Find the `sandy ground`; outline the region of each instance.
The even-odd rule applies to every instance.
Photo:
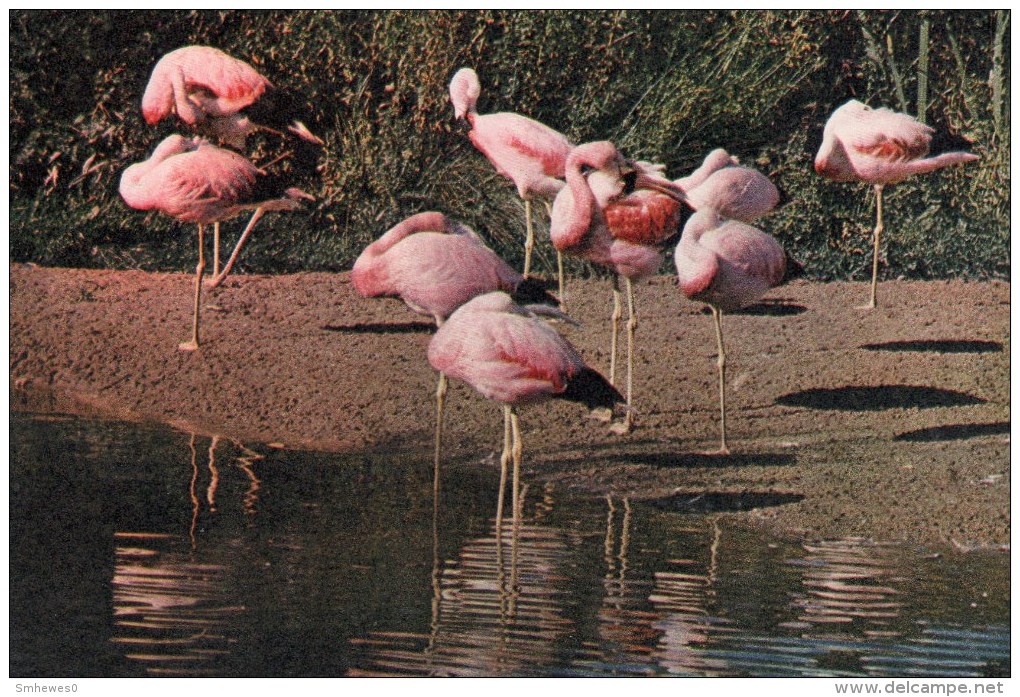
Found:
[[[652,499],[677,510],[712,510],[794,534],[821,537],[851,535],[971,548],[1000,547],[1009,543],[1009,283],[885,282],[880,287],[881,308],[868,312],[854,308],[867,298],[867,283],[796,283],[774,290],[761,305],[726,318],[730,457],[703,454],[719,445],[715,331],[703,308],[680,297],[670,277],[658,277],[637,287],[638,327],[635,384],[636,430],[627,436],[614,435],[576,404],[555,402],[522,412],[526,477],[575,488]],[[346,275],[238,276],[204,295],[203,346],[196,354],[177,351],[178,342],[189,337],[192,281],[189,275],[57,269],[10,266],[12,409],[50,409],[165,422],[200,433],[227,435],[244,441],[330,451],[402,451],[431,456],[436,378],[424,355],[433,328],[397,300],[365,300],[355,294]],[[449,460],[495,467],[502,436],[501,409],[456,382],[449,393],[445,454]],[[608,366],[610,290],[605,280],[572,280],[568,287],[569,311],[583,326],[560,328],[592,365],[605,372]]]

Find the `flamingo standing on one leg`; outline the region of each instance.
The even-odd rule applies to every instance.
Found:
[[[475,147],[485,155],[500,174],[512,180],[525,204],[526,229],[525,256],[523,276],[529,276],[534,237],[531,212],[531,200],[536,197],[543,199],[551,216],[550,202],[563,187],[566,160],[573,146],[563,134],[535,120],[515,113],[505,112],[481,115],[476,112],[476,104],[482,90],[476,71],[463,67],[452,78],[449,88],[456,119],[465,119],[471,127],[469,136]],[[557,250],[559,290],[560,301],[564,301],[564,282],[562,257]]]
[[[497,506],[497,521],[501,520],[508,463],[513,460],[513,508],[516,516],[519,472],[523,453],[516,407],[556,398],[580,402],[593,409],[599,407],[611,408],[624,398],[598,373],[587,366],[572,345],[550,326],[536,317],[532,310],[543,312],[552,308],[518,306],[506,293],[496,292],[479,296],[466,303],[453,313],[432,338],[428,350],[428,361],[440,373],[466,382],[485,397],[504,404],[504,445],[501,461],[500,491]]]
[[[686,192],[687,203],[695,210],[707,207],[715,208],[722,217],[749,223],[775,209],[781,199],[780,192],[768,177],[753,168],[740,166],[738,160],[728,154],[726,150],[719,148],[709,153],[701,166],[689,175],[674,182]]]
[[[122,173],[119,191],[126,204],[138,210],[158,210],[183,222],[198,224],[198,264],[196,268],[193,331],[191,340],[180,344],[180,350],[193,351],[199,347],[199,319],[200,297],[204,267],[204,225],[228,219],[248,210],[255,211],[231,258],[231,262],[215,280],[217,284],[225,278],[242,245],[257,221],[265,211],[297,209],[300,199],[312,199],[308,194],[292,188],[281,191],[272,191],[272,183],[264,178],[265,173],[239,154],[215,146],[202,139],[171,135],[157,146],[148,160],[132,165]]]
[[[877,307],[877,283],[880,237],[884,229],[882,218],[883,186],[901,181],[912,175],[925,173],[949,166],[979,159],[977,155],[965,152],[949,152],[927,158],[934,129],[921,123],[909,115],[883,108],[873,109],[856,100],[850,100],[831,115],[824,128],[823,141],[813,163],[817,174],[834,181],[860,181],[873,185],[876,193],[876,225],[873,236],[873,272],[870,303],[864,307],[870,309]]]
[[[152,126],[174,113],[182,122],[236,150],[243,150],[248,136],[261,129],[279,133],[284,129],[319,147],[325,143],[296,118],[297,110],[294,97],[274,87],[271,82],[247,63],[232,57],[220,50],[209,46],[186,46],[167,53],[159,60],[154,68],[142,99],[142,110],[145,121]],[[214,224],[214,251],[213,274],[219,274],[219,222]]]
[[[610,381],[615,384],[615,367],[618,326],[622,311],[618,279],[622,275],[626,282],[628,309],[627,411],[623,425],[614,425],[614,431],[628,432],[633,424],[632,397],[634,332],[637,324],[633,294],[633,281],[654,274],[662,263],[662,248],[677,233],[684,194],[678,186],[660,176],[658,168],[626,161],[611,142],[599,141],[578,146],[569,155],[566,168],[567,185],[554,200],[550,233],[553,244],[559,250],[607,267],[615,273],[610,366]]]
[[[674,253],[680,289],[689,298],[707,303],[711,308],[715,322],[718,347],[718,363],[721,421],[721,441],[720,454],[729,454],[726,439],[725,375],[726,358],[723,341],[722,314],[745,306],[759,299],[767,290],[780,284],[785,280],[788,268],[787,254],[774,238],[758,229],[738,221],[725,220],[714,209],[706,207],[694,214],[685,224],[681,239]],[[800,266],[791,261],[790,269]]]
[[[511,293],[519,303],[557,303],[534,279],[525,279],[483,243],[470,228],[455,222],[438,212],[425,212],[409,217],[388,231],[366,248],[355,262],[351,276],[354,287],[364,297],[397,296],[415,312],[433,317],[438,328],[459,307],[476,296],[495,291]],[[437,462],[441,439],[443,406],[447,387],[447,376],[441,372],[436,394],[437,406],[436,448]]]

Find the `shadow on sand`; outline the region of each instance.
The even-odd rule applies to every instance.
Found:
[[[361,323],[350,325],[325,325],[320,329],[346,334],[364,333],[375,334],[394,334],[431,333],[435,328],[435,324],[428,322],[404,322],[402,323]]]
[[[934,442],[958,440],[987,436],[1010,435],[1010,424],[1006,422],[997,422],[995,423],[969,424],[955,424],[926,428],[905,432],[895,436],[893,441],[924,442]]]
[[[776,401],[778,405],[816,409],[850,411],[874,411],[901,408],[924,408],[953,407],[983,404],[986,400],[961,392],[926,386],[893,385],[881,386],[849,386],[837,388],[815,388],[780,396]]]
[[[1003,351],[1003,345],[998,342],[978,340],[906,340],[861,345],[862,349],[877,351],[912,352],[955,353],[984,353],[999,352]]]

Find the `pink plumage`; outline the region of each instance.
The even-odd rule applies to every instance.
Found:
[[[473,231],[437,212],[427,212],[412,216],[395,226],[366,248],[355,262],[352,273],[352,282],[358,292],[365,297],[390,296],[400,297],[413,311],[433,317],[439,325],[464,303],[478,295],[494,291],[513,293],[519,290],[532,292],[531,301],[556,301],[535,285],[525,283],[523,277],[486,246]]]
[[[961,164],[979,159],[977,155],[964,152],[951,152],[932,157],[927,157],[934,130],[910,116],[884,108],[874,109],[856,100],[851,100],[833,112],[826,124],[823,133],[823,140],[814,162],[816,172],[826,178],[836,181],[860,181],[875,185],[896,183],[912,175],[924,173],[956,164]]]
[[[609,141],[600,141],[581,145],[571,151],[566,170],[567,185],[554,200],[550,237],[558,250],[607,267],[629,279],[635,280],[654,273],[663,259],[660,246],[676,233],[679,223],[683,192],[671,182],[661,177],[655,168],[627,161]]]
[[[690,299],[704,302],[727,312],[737,310],[758,300],[766,291],[782,282],[786,269],[786,253],[774,238],[758,229],[738,221],[725,219],[712,208],[705,208],[688,219],[674,254],[680,289]]]
[[[566,160],[573,145],[563,134],[533,119],[511,112],[477,114],[476,107],[481,89],[477,73],[469,68],[462,68],[453,76],[449,88],[456,118],[465,118],[471,127],[469,137],[476,148],[486,156],[500,174],[513,181],[521,198],[528,199],[535,197],[552,199],[562,187]]]
[[[833,112],[824,127],[823,140],[814,162],[815,171],[825,178],[836,181],[860,181],[874,186],[876,195],[876,225],[873,235],[872,279],[870,301],[864,308],[871,309],[877,307],[877,293],[880,238],[884,228],[882,216],[883,189],[885,185],[900,182],[910,176],[980,159],[976,154],[958,151],[927,157],[934,130],[910,116],[883,108],[873,109],[856,100],[851,100]]]
[[[213,287],[225,279],[248,236],[263,213],[270,210],[293,210],[299,207],[299,200],[313,198],[298,189],[288,188],[278,197],[265,198],[259,186],[265,173],[239,154],[213,145],[200,138],[187,138],[175,134],[164,139],[155,149],[149,159],[129,166],[122,175],[119,188],[120,194],[127,205],[138,210],[157,210],[181,221],[198,225],[199,262],[196,268],[193,340],[181,344],[182,351],[198,349],[199,303],[202,275],[205,269],[203,228],[205,224],[218,223],[249,210],[255,211],[227,264],[212,282]]]
[[[711,205],[722,217],[749,223],[773,210],[780,202],[780,193],[774,184],[762,173],[752,168],[740,166],[738,161],[721,148],[709,153],[702,165],[688,176],[674,181],[685,191],[689,205],[696,211]]]
[[[606,267],[626,279],[628,306],[630,310],[628,325],[627,406],[632,404],[633,336],[636,325],[632,282],[655,273],[663,260],[662,246],[676,233],[679,224],[683,193],[678,186],[663,177],[657,166],[627,161],[610,141],[600,141],[577,146],[567,159],[566,172],[567,186],[557,196],[553,205],[550,236],[556,249]],[[615,359],[619,320],[622,312],[618,285],[614,284],[614,311],[612,318],[610,381],[615,381]],[[630,431],[634,412],[628,409],[624,424],[615,430]]]
[[[769,289],[782,283],[787,271],[787,255],[774,238],[758,229],[738,221],[724,219],[714,208],[706,206],[692,215],[685,225],[681,239],[674,252],[679,288],[690,299],[707,303],[712,309],[717,334],[721,428],[721,446],[718,452],[723,455],[729,453],[726,441],[725,374],[726,356],[723,342],[722,313],[739,309],[756,301]]]
[[[579,402],[591,408],[600,407],[611,408],[623,398],[601,375],[586,366],[582,358],[570,343],[534,314],[543,308],[517,306],[506,293],[494,292],[475,297],[457,309],[438,330],[428,346],[428,361],[440,374],[440,385],[437,391],[436,478],[438,482],[442,421],[442,402],[447,376],[464,381],[485,397],[504,404],[504,442],[496,520],[499,526],[502,514],[503,496],[508,464],[514,461],[513,510],[518,514],[518,481],[522,451],[516,407],[555,398]]]
[[[148,160],[131,165],[122,174],[119,191],[123,199],[130,207],[141,210],[157,210],[188,223],[208,224],[228,219],[245,211],[260,208],[268,210],[290,210],[298,207],[298,198],[309,198],[292,189],[280,198],[255,201],[256,183],[265,173],[239,154],[216,146],[200,138],[187,138],[175,134],[166,138],[157,146]]]
[[[143,116],[150,126],[174,114],[184,123],[192,126],[234,148],[242,149],[248,135],[265,126],[252,122],[244,111],[275,91],[271,82],[248,64],[232,57],[220,50],[209,46],[185,46],[165,55],[156,63],[142,99]],[[322,141],[310,132],[301,121],[293,120],[286,128],[306,141],[322,145]],[[290,119],[290,114],[266,115],[271,118],[278,117],[281,123]],[[280,109],[284,100],[274,108]]]
[[[581,401],[592,406],[609,406],[622,397],[602,380],[602,388],[583,396],[577,389],[576,381],[590,379],[592,373],[574,347],[554,329],[527,309],[514,303],[508,294],[496,292],[479,296],[460,307],[438,330],[429,345],[428,360],[435,369],[446,375],[466,382],[487,398],[509,405],[518,405],[559,397]],[[576,386],[573,392],[568,391],[572,383]]]
[[[531,201],[535,198],[543,199],[547,205],[563,187],[564,167],[572,145],[563,134],[533,119],[511,112],[504,112],[480,115],[475,108],[482,89],[476,71],[463,67],[451,79],[449,91],[457,119],[464,119],[470,126],[469,137],[474,146],[489,160],[499,174],[512,180],[525,204],[526,236],[523,276],[529,276],[534,237],[531,215]],[[564,283],[562,259],[558,254],[558,270],[561,301],[564,294]]]

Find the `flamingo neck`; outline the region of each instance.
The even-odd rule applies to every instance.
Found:
[[[564,251],[581,244],[592,226],[596,201],[587,180],[581,173],[580,168],[584,163],[570,163],[565,172],[568,197],[563,197],[562,192],[558,198],[567,198],[564,204],[568,206],[566,215],[560,216],[559,224],[551,226],[550,235],[552,241],[557,250]]]
[[[388,294],[390,292],[387,268],[384,258],[385,254],[402,240],[416,233],[427,231],[441,232],[446,230],[447,224],[445,216],[440,213],[426,212],[410,217],[389,230],[365,249],[355,262],[352,271],[352,282],[359,293],[366,297]]]

